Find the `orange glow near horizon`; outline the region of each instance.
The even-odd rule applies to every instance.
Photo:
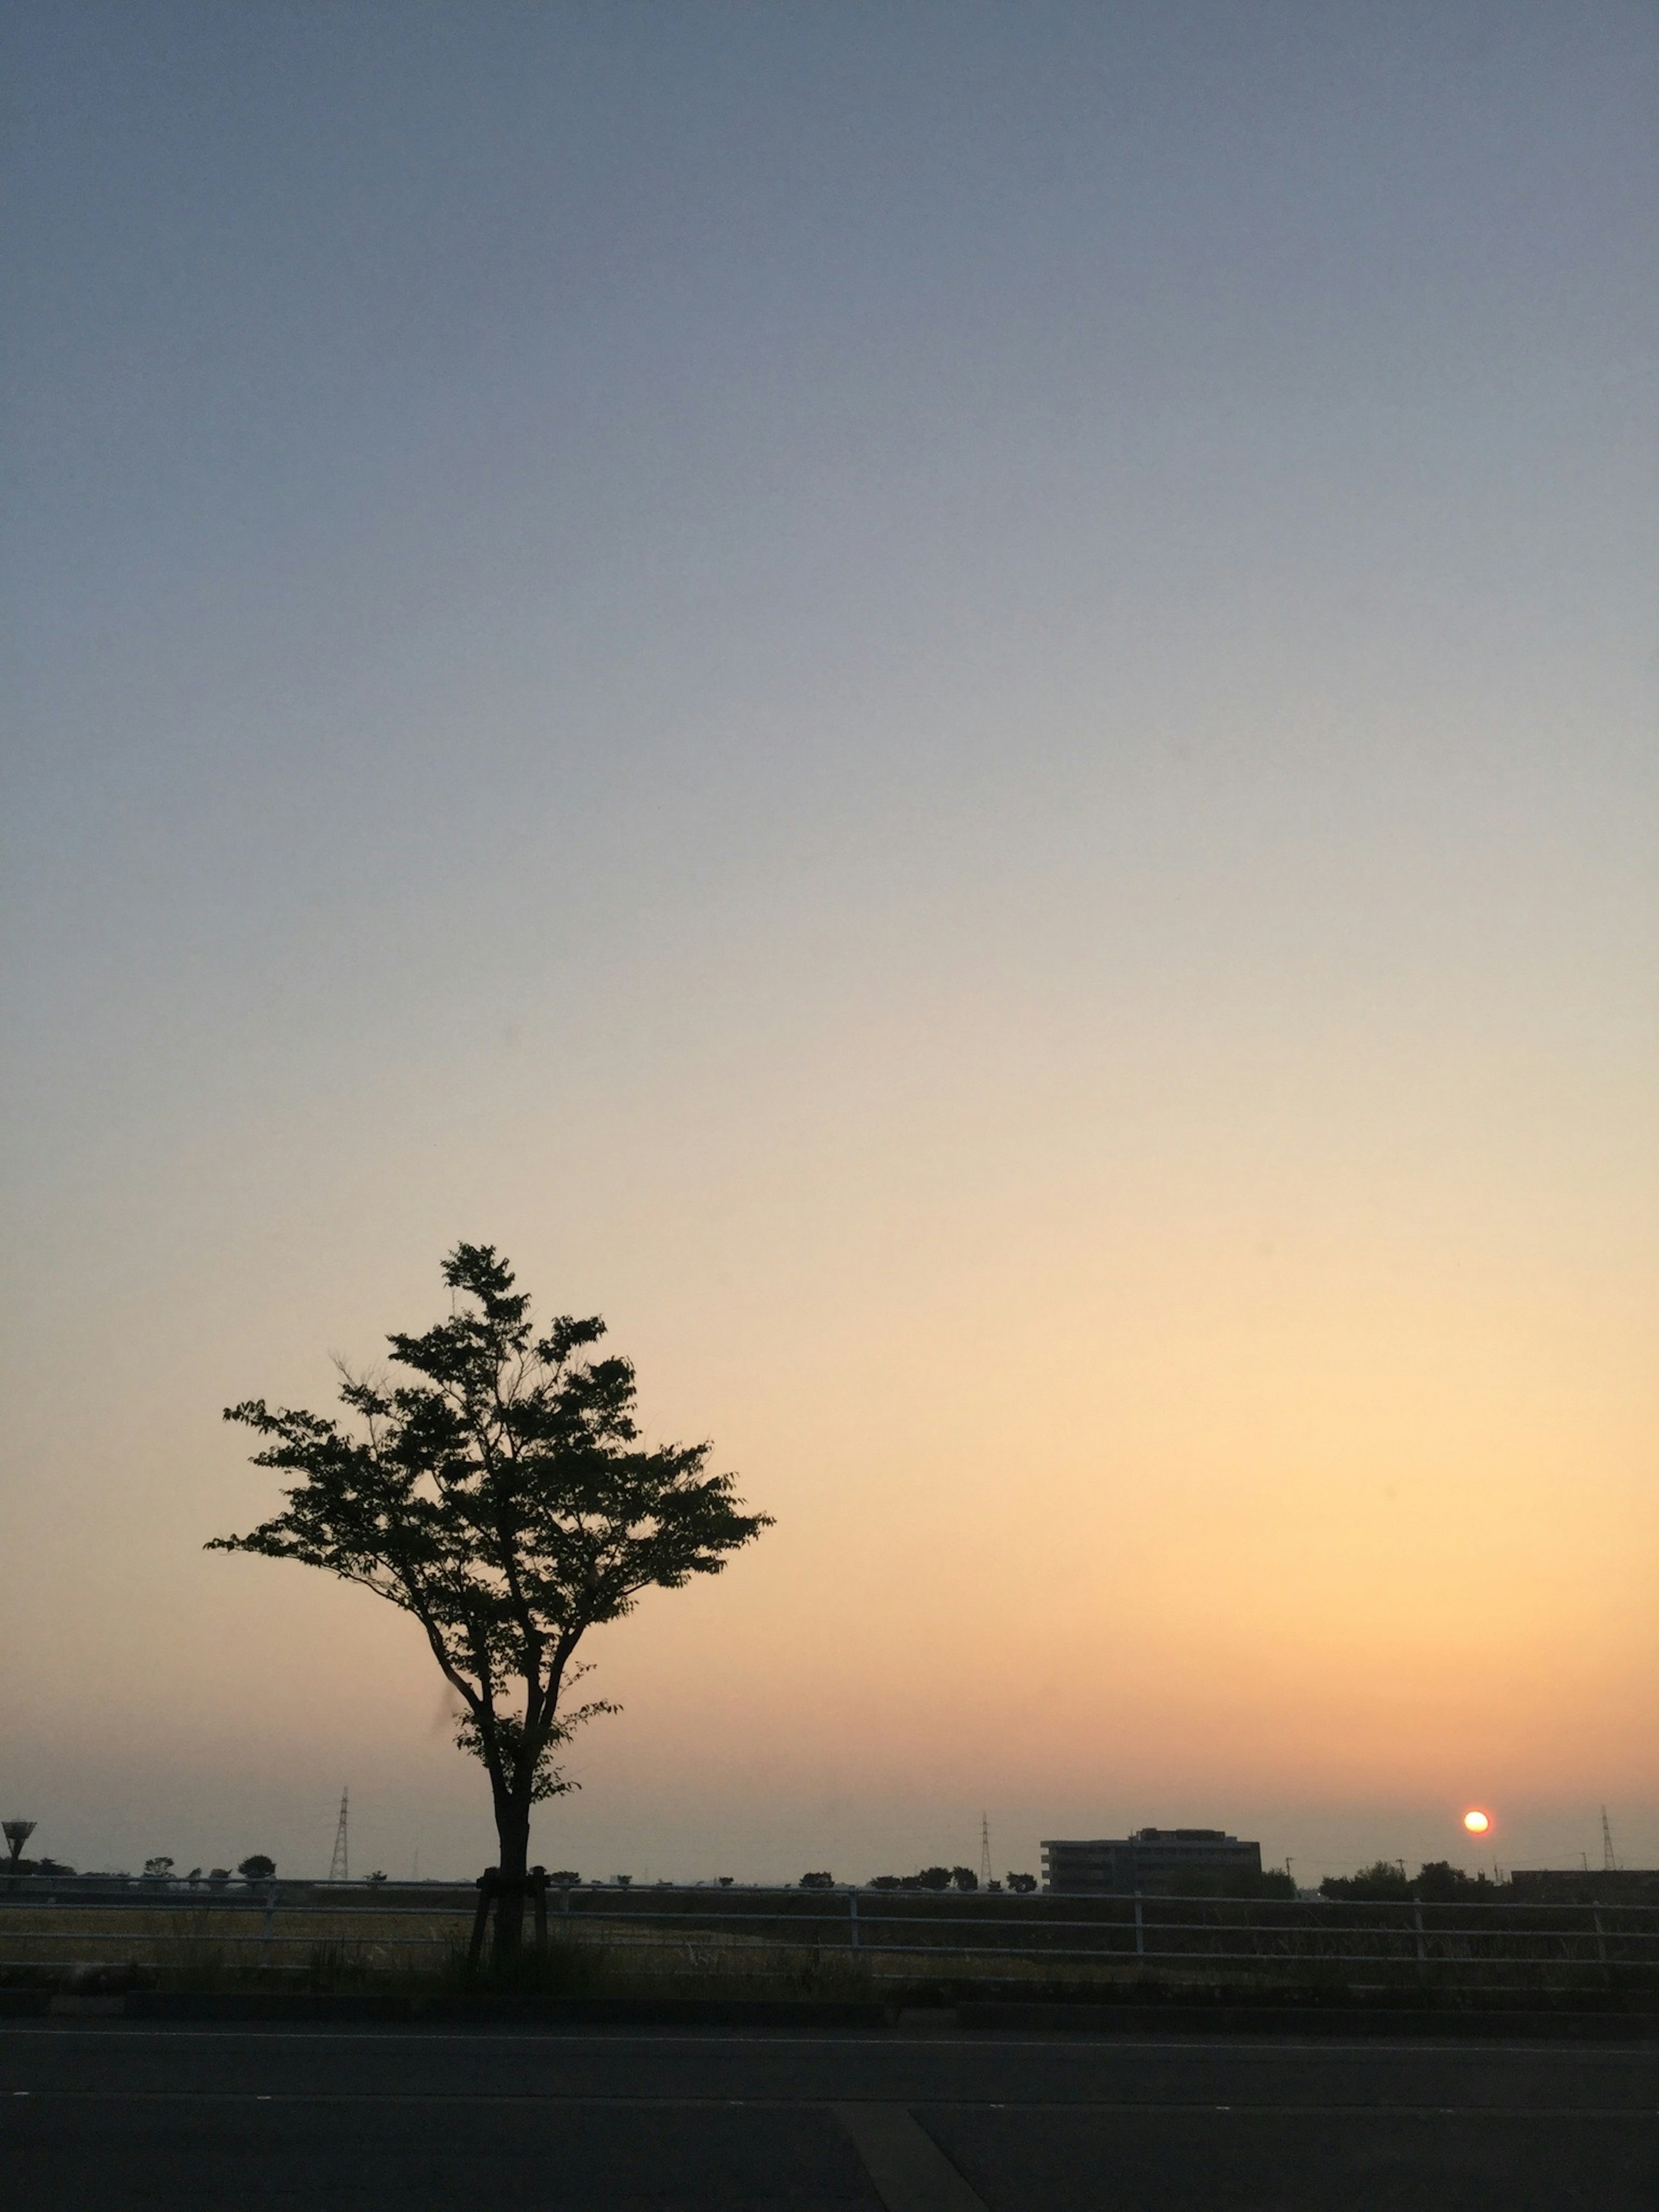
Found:
[[[1471,1835],[1485,1835],[1491,1828],[1491,1820],[1486,1813],[1478,1809],[1473,1809],[1464,1814],[1463,1826]]]

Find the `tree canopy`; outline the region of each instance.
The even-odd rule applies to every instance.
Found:
[[[283,1510],[247,1534],[216,1539],[209,1547],[300,1560],[364,1587],[414,1618],[460,1706],[458,1740],[489,1771],[505,1875],[524,1875],[531,1805],[570,1787],[556,1756],[580,1722],[611,1708],[599,1701],[571,1710],[564,1695],[584,1671],[573,1658],[586,1632],[630,1613],[642,1592],[720,1571],[728,1556],[771,1524],[768,1515],[744,1512],[730,1474],[708,1472],[709,1443],[644,1445],[635,1418],[635,1371],[626,1358],[586,1356],[605,1332],[599,1317],[558,1316],[538,1334],[511,1267],[492,1246],[460,1243],[442,1263],[453,1310],[424,1334],[390,1335],[391,1362],[408,1380],[341,1373],[345,1421],[250,1399],[225,1412],[264,1440],[252,1462],[293,1477]]]

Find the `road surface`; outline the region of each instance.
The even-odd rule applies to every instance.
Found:
[[[9,2212],[126,2212],[126,2208],[304,2208],[306,2212],[1652,2212],[1659,2203],[1659,2051],[1651,2047],[1152,2040],[891,2031],[845,2033],[158,2026],[73,2021],[0,2025],[0,2195]]]

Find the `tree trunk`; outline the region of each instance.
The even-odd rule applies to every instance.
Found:
[[[518,1805],[504,1792],[496,1799],[495,1814],[500,1852],[499,1872],[502,1884],[495,1905],[493,1955],[498,1960],[515,1955],[521,1948],[525,1902],[524,1882],[527,1872],[530,1826],[530,1807]]]

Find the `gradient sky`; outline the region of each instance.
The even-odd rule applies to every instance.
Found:
[[[596,1638],[594,1690],[625,1705],[580,1747],[583,1792],[540,1816],[537,1855],[591,1874],[860,1876],[940,1858],[1033,1867],[1040,1836],[1224,1824],[1310,1879],[1380,1855],[1461,1859],[1463,1808],[1489,1804],[1502,1863],[1577,1863],[1607,1802],[1625,1856],[1659,1863],[1659,1158],[1656,1145],[1659,20],[1648,4],[1146,5],[64,4],[5,15],[5,1329],[1,1799],[74,1863],[326,1863],[340,1786],[353,1786],[355,1870],[474,1872],[492,1850],[483,1773],[450,1748],[439,1681],[410,1623],[299,1568],[199,1550],[273,1501],[218,1409],[246,1395],[325,1405],[331,1366],[444,1310],[437,1261],[459,1237],[501,1245],[545,1311],[605,1312],[658,1436],[708,1437],[779,1526],[726,1573]]]

